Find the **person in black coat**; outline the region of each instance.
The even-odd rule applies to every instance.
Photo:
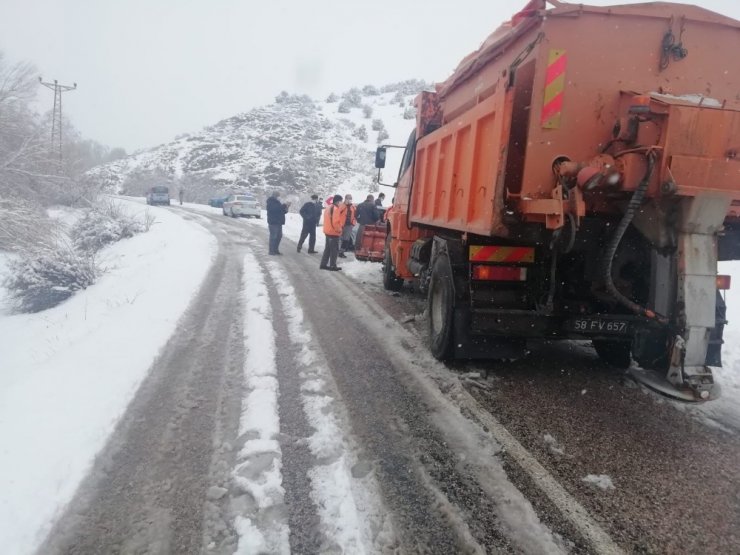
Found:
[[[289,207],[289,203],[281,203],[278,199],[280,195],[279,191],[274,191],[271,196],[266,201],[267,220],[269,231],[269,255],[280,255],[279,249],[279,245],[282,238],[282,227],[285,223],[285,216]]]
[[[303,220],[303,224],[297,247],[297,252],[301,252],[304,241],[308,236],[309,242],[308,253],[316,253],[315,247],[316,235],[316,231],[322,212],[322,207],[321,203],[318,199],[318,195],[315,194],[311,196],[311,200],[305,203],[301,208],[299,212]]]
[[[356,240],[356,248],[360,248],[362,241],[362,236],[366,225],[373,225],[380,220],[381,214],[374,199],[373,195],[368,195],[365,201],[359,204],[356,209],[356,219],[359,225]]]

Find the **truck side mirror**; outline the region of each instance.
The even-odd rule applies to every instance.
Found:
[[[386,157],[386,147],[377,147],[375,159],[375,168],[381,169],[385,167]]]

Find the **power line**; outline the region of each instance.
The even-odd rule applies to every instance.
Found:
[[[45,82],[39,77],[40,84],[54,91],[54,104],[52,116],[51,143],[50,155],[53,159],[57,159],[59,164],[59,173],[61,173],[63,167],[62,163],[63,159],[62,140],[62,93],[77,89],[77,83],[73,83],[73,86],[60,85],[56,79],[52,82]]]

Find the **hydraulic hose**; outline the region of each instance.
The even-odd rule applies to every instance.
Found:
[[[635,190],[629,202],[626,210],[607,246],[604,255],[605,262],[604,269],[604,276],[606,291],[619,303],[635,313],[664,324],[668,324],[668,318],[636,303],[621,293],[616,287],[612,279],[612,265],[618,247],[637,210],[640,206],[654,171],[656,160],[656,155],[654,151],[648,151],[646,155],[647,165],[646,173]]]

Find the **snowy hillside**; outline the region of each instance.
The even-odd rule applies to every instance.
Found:
[[[371,191],[378,188],[374,185],[373,152],[380,142],[404,144],[413,125],[413,97],[426,86],[423,82],[413,80],[378,88],[368,85],[362,89],[354,88],[340,95],[333,94],[321,102],[304,95],[290,95],[284,92],[277,96],[274,103],[223,120],[195,135],[183,135],[168,143],[91,170],[87,176],[109,191],[140,196],[146,188],[156,183],[166,183],[175,189],[185,188],[188,201],[205,202],[209,198],[236,188],[253,191],[261,197],[274,188],[280,188],[289,196],[311,193],[329,194],[339,191]]]

